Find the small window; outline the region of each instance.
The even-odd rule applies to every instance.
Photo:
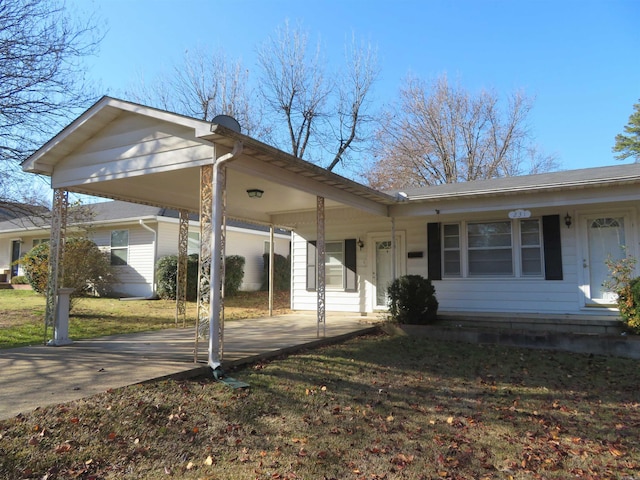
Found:
[[[326,242],[325,247],[326,251],[325,260],[325,284],[328,289],[344,289],[344,253],[343,242]]]
[[[129,236],[128,230],[117,230],[111,232],[111,265],[117,266],[128,265]]]
[[[538,219],[522,220],[520,224],[521,250],[521,268],[523,276],[541,276],[543,272],[542,269],[542,248],[540,223]]]
[[[197,232],[188,232],[187,249],[187,255],[196,254],[200,254],[200,234]]]
[[[443,272],[445,276],[461,276],[460,248],[460,226],[457,224],[445,224],[443,227]]]
[[[501,222],[469,223],[467,229],[468,251],[468,267],[470,276],[498,276],[513,275],[513,262],[512,245],[511,222],[506,220]]]
[[[41,239],[33,239],[33,241],[32,246],[34,247],[41,244],[45,243],[49,243],[50,239],[48,238],[45,238]]]

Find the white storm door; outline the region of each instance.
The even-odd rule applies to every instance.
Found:
[[[587,304],[596,305],[615,305],[617,296],[602,285],[609,277],[609,270],[606,264],[608,258],[615,260],[625,257],[625,247],[626,243],[625,232],[625,216],[588,216],[586,220],[587,236],[587,249],[583,263],[588,289],[586,293]]]
[[[393,274],[393,248],[390,236],[383,237],[372,237],[369,242],[373,249],[373,306],[375,310],[388,309],[387,294],[387,288],[394,279]],[[404,274],[404,266],[401,261],[404,256],[403,235],[396,236],[396,261],[397,277]]]

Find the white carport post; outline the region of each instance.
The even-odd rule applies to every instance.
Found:
[[[326,256],[325,235],[325,201],[324,197],[317,196],[317,239],[316,243],[317,253],[317,336],[320,337],[321,326],[322,328],[322,335],[325,336],[326,332],[326,305],[325,288],[326,284],[325,269]]]
[[[53,193],[53,207],[49,247],[49,254],[48,277],[46,292],[46,300],[44,334],[44,342],[47,343],[48,331],[49,327],[53,327],[55,338],[47,344],[56,346],[68,343],[68,320],[65,325],[59,325],[60,313],[58,307],[59,288],[63,285],[63,262],[68,204],[68,192],[62,189],[56,188]],[[68,319],[68,302],[66,315]],[[61,331],[61,327],[67,331]]]

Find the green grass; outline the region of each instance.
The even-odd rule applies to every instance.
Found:
[[[0,422],[0,478],[191,479],[351,479],[355,480],[436,479],[634,479],[640,471],[640,371],[635,360],[433,341],[429,339],[376,335],[251,366],[231,373],[252,386],[246,391],[234,391],[208,378],[155,382],[118,389],[72,403],[45,408]]]
[[[175,301],[163,300],[146,300],[124,301],[107,298],[82,298],[74,301],[69,321],[69,337],[76,340],[115,334],[130,333],[175,327]],[[29,290],[0,290],[0,349],[27,345],[42,344],[44,340],[45,297]],[[258,292],[242,293],[225,300],[225,319],[230,320],[266,316],[268,309],[268,300],[265,292]],[[285,313],[288,307],[288,294],[280,292],[274,299],[276,313]],[[194,302],[187,302],[187,326],[193,326],[195,321],[197,306]],[[49,328],[49,338],[53,334]]]

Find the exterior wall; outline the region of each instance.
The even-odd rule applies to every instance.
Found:
[[[226,255],[239,255],[245,258],[244,278],[241,287],[241,291],[252,291],[259,290],[261,286],[264,265],[263,258],[263,253],[268,253],[264,242],[269,242],[269,233],[260,231],[249,231],[245,229],[233,227],[227,227],[227,236]],[[161,222],[159,226],[158,245],[158,258],[168,255],[177,255],[178,232],[179,227],[177,222]],[[274,234],[275,253],[287,257],[290,249],[290,238],[284,235]],[[189,232],[200,233],[198,224],[192,224]]]
[[[124,225],[114,224],[111,228],[101,227],[94,230],[90,233],[90,238],[101,248],[108,251],[110,247],[112,230],[129,230],[128,264],[121,266],[114,266],[119,282],[113,286],[115,292],[125,296],[144,297],[151,296],[154,291],[155,274],[154,269],[155,248],[154,235],[138,224]],[[156,228],[155,224],[148,223],[151,228]]]
[[[586,229],[581,219],[590,213],[607,215],[611,212],[624,211],[629,221],[625,231],[628,254],[639,256],[638,202],[617,202],[592,205],[549,207],[532,209],[532,218],[540,218],[545,215],[561,215],[560,235],[563,275],[562,280],[546,280],[542,278],[507,277],[501,278],[446,278],[434,281],[440,312],[496,312],[597,315],[617,314],[616,308],[590,308],[585,302],[584,288],[588,280],[583,272],[583,263],[585,255]],[[373,234],[387,232],[390,239],[391,219],[366,215],[361,212],[345,209],[326,212],[325,235],[327,241],[357,238],[364,240],[366,246],[357,252],[358,292],[326,292],[326,307],[328,311],[339,311],[369,313],[375,311],[372,299],[375,252],[371,248]],[[404,244],[398,246],[403,255],[398,267],[398,274],[416,274],[428,277],[427,244],[427,222],[441,222],[494,221],[508,219],[509,207],[504,210],[450,215],[436,214],[396,219],[396,233],[404,235]],[[306,256],[307,240],[316,240],[315,214],[298,214],[290,219],[298,225],[292,238],[292,308],[298,310],[316,310],[316,292],[306,290]],[[568,212],[574,223],[568,229],[562,220]]]

